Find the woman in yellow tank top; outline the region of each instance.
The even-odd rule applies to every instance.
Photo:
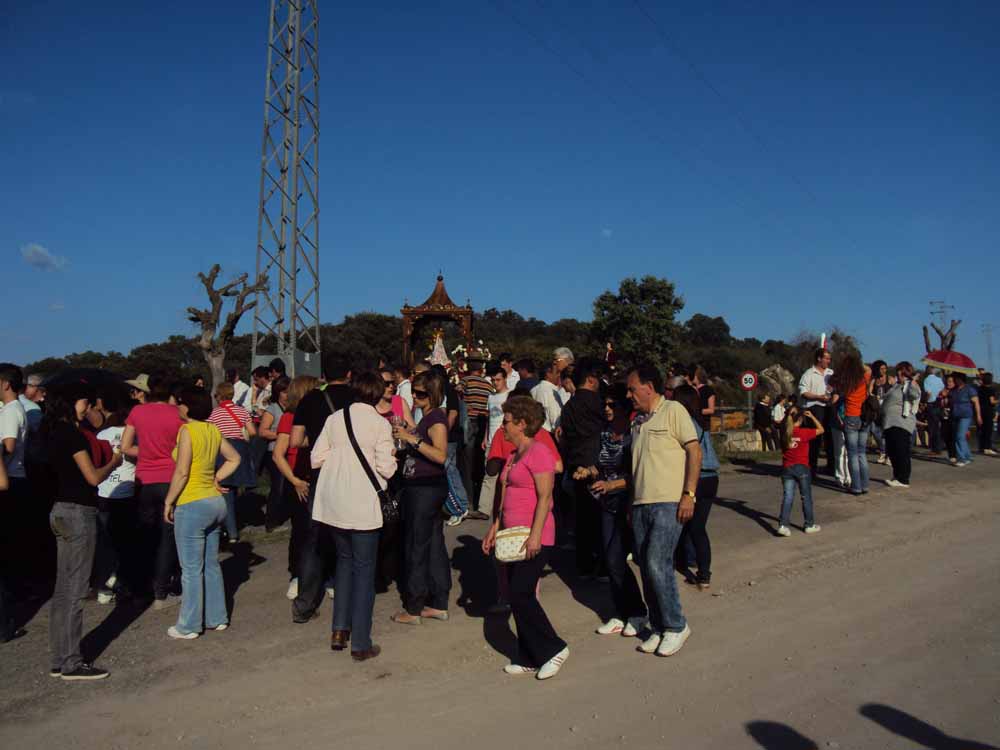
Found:
[[[223,494],[228,491],[218,485],[236,470],[240,463],[240,456],[214,425],[205,421],[212,411],[212,400],[206,389],[192,387],[183,389],[178,400],[178,407],[184,422],[178,433],[174,457],[176,465],[165,501],[164,519],[175,526],[175,538],[182,571],[182,601],[177,623],[166,631],[171,638],[196,639],[204,629],[221,631],[229,627],[222,572],[218,559],[220,532],[226,518],[226,504]],[[219,453],[225,461],[216,469]]]

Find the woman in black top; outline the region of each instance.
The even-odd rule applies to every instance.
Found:
[[[699,365],[694,365],[689,368],[688,377],[688,382],[698,393],[700,400],[700,408],[698,421],[704,431],[710,431],[711,416],[715,414],[716,404],[716,394],[713,388],[707,384],[708,378],[706,371]]]
[[[46,412],[40,431],[55,484],[54,504],[50,516],[50,526],[57,540],[57,576],[51,601],[50,626],[51,675],[67,680],[93,680],[108,677],[108,672],[83,662],[80,651],[83,623],[83,601],[87,593],[97,538],[97,488],[122,462],[122,453],[116,452],[110,462],[98,470],[94,467],[88,442],[80,430],[79,422],[85,418],[94,400],[93,389],[83,383],[47,389]]]
[[[395,622],[408,625],[419,624],[424,617],[447,621],[451,577],[449,560],[444,538],[442,509],[449,490],[445,469],[448,452],[448,419],[442,405],[445,391],[445,380],[438,372],[431,370],[419,374],[413,381],[412,392],[415,407],[420,408],[423,415],[413,434],[404,425],[393,427],[394,438],[408,444],[402,470],[404,489],[402,501],[405,566],[404,610],[391,617]]]

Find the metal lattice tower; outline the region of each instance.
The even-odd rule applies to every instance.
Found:
[[[318,163],[319,121],[318,0],[272,0],[269,25],[256,263],[257,276],[265,272],[269,278],[269,290],[257,294],[253,330],[253,362],[255,366],[278,355],[285,360],[288,374],[319,374],[320,330],[319,307],[319,228]]]

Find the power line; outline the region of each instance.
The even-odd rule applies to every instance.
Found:
[[[724,107],[726,107],[740,126],[768,155],[775,169],[793,182],[818,209],[827,211],[814,191],[788,167],[780,163],[772,146],[751,124],[742,111],[740,107],[722,92],[701,69],[674,41],[664,28],[639,0],[632,0],[635,6],[653,28],[665,48],[684,63],[694,78],[708,89]],[[835,216],[827,215],[827,218],[836,229],[846,235],[842,222]]]

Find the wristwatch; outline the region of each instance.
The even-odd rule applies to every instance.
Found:
[[[682,498],[686,496],[690,497],[692,500],[696,500],[696,495],[695,493],[688,490],[684,490],[682,494]]]
[[[417,439],[416,443],[414,445],[415,450],[419,450],[419,449],[424,440],[422,437]]]

